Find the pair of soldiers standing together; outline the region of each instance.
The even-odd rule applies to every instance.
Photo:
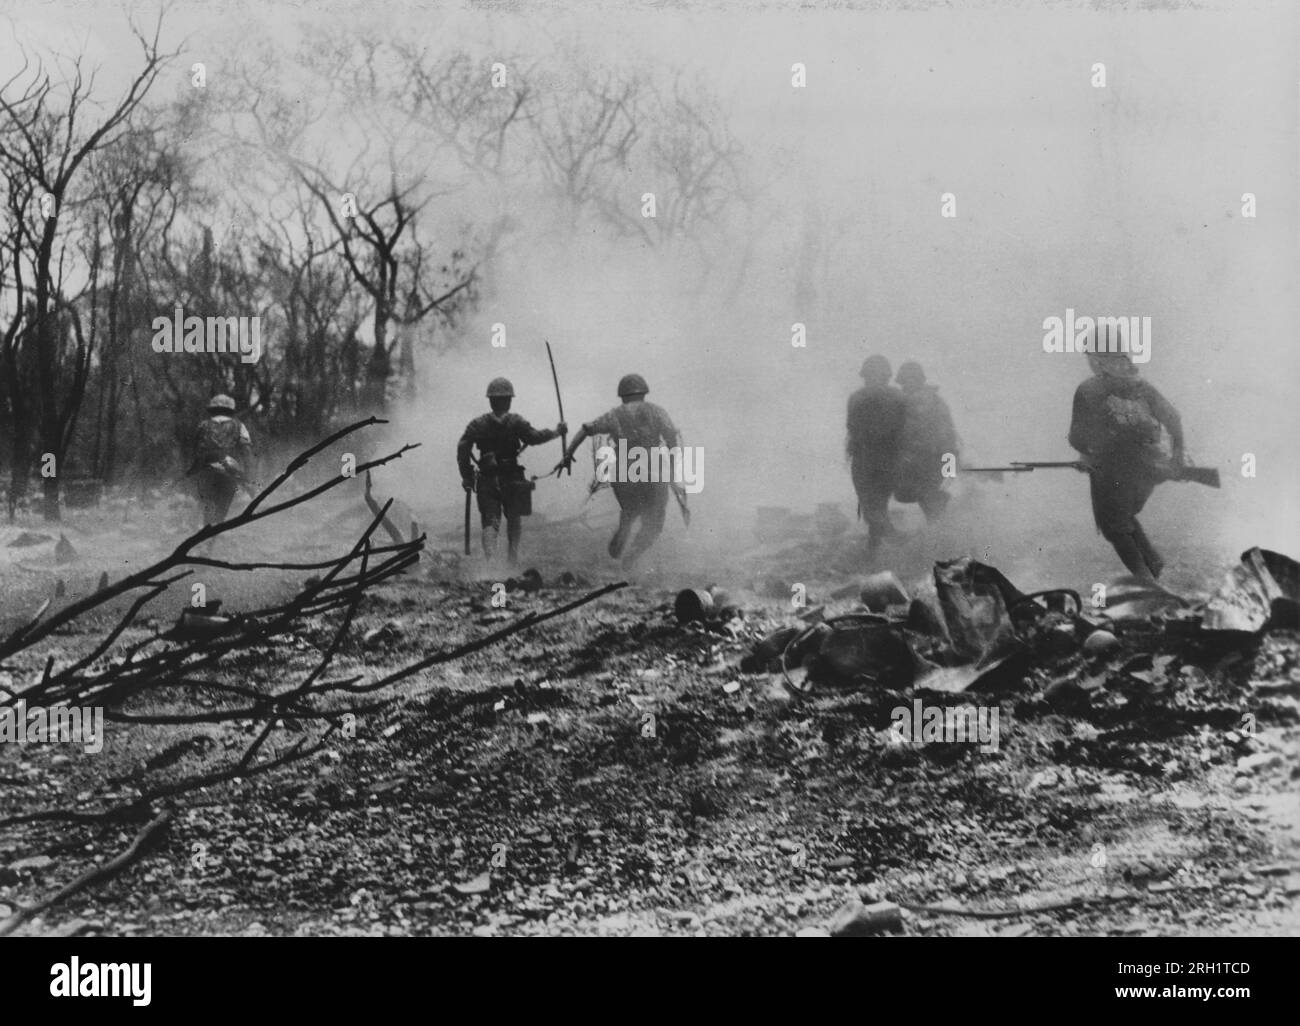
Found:
[[[943,489],[942,462],[947,453],[955,460],[958,441],[948,406],[933,386],[927,384],[921,365],[911,360],[899,368],[896,387],[890,384],[891,366],[885,357],[877,355],[867,358],[859,372],[865,384],[849,398],[847,421],[849,454],[853,484],[859,498],[859,512],[869,529],[869,552],[874,552],[884,538],[894,533],[888,514],[888,500],[919,504],[928,521],[938,518],[950,499]]]
[[[1115,339],[1087,355],[1093,376],[1079,385],[1075,393],[1068,441],[1080,454],[1079,469],[1089,474],[1092,509],[1096,526],[1131,574],[1144,582],[1155,583],[1165,565],[1137,518],[1159,482],[1178,478],[1186,462],[1182,424],[1177,410],[1154,386],[1139,377],[1137,368]],[[926,382],[919,364],[907,363],[898,369],[897,388],[890,385],[890,365],[883,356],[871,356],[862,364],[863,387],[850,397],[848,411],[848,445],[854,486],[870,533],[869,552],[894,531],[888,517],[888,500],[919,503],[929,521],[943,513],[949,499],[943,490],[942,467],[946,455],[955,461],[958,442],[947,405]],[[1169,455],[1163,448],[1162,433],[1169,435]]]
[[[517,457],[527,445],[539,445],[568,433],[563,421],[553,429],[537,429],[510,408],[515,390],[506,378],[496,378],[486,389],[492,410],[470,421],[457,445],[457,460],[464,490],[476,492],[482,525],[482,547],[489,561],[495,556],[502,517],[506,519],[509,563],[517,563],[523,516],[531,514],[532,482],[527,480]],[[650,388],[639,374],[628,374],[619,381],[618,392],[622,404],[582,426],[552,472],[568,467],[581,443],[590,436],[603,435],[649,451],[659,446],[675,447],[680,444],[678,432],[664,409],[644,399]],[[663,529],[671,485],[667,482],[613,482],[612,486],[620,507],[620,524],[607,549],[612,558],[622,557],[623,567],[628,570],[655,541]],[[640,527],[628,548],[628,540],[639,521]],[[479,450],[476,474],[473,449]]]

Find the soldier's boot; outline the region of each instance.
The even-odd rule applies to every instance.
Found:
[[[883,541],[897,533],[894,529],[886,513],[882,516],[874,512],[867,520],[869,534],[868,538],[867,553],[868,557],[874,556]]]
[[[622,563],[624,569],[631,569],[642,554],[652,546],[661,534],[665,522],[666,507],[647,510],[641,520],[641,525],[631,546]]]
[[[608,546],[608,553],[611,558],[618,558],[622,553],[637,518],[637,514],[625,509],[621,509],[619,525]]]
[[[492,562],[495,557],[496,553],[499,535],[499,526],[483,526],[481,542],[484,555],[486,561]]]
[[[1141,525],[1136,523],[1133,537],[1146,564],[1155,578],[1159,578],[1165,566],[1165,562],[1149,539]]]
[[[510,566],[515,567],[518,563],[519,547],[522,529],[522,522],[519,517],[507,518],[508,561]]]
[[[1144,582],[1155,584],[1155,575],[1147,564],[1141,549],[1134,535],[1127,533],[1113,535],[1109,540],[1123,563],[1133,576]]]

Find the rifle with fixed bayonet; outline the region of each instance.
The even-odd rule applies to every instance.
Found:
[[[1072,461],[1011,461],[1010,466],[994,467],[960,467],[961,471],[980,473],[1016,473],[1031,472],[1037,469],[1052,469],[1069,468],[1089,472],[1093,469],[1089,464],[1079,460]],[[1219,469],[1179,464],[1172,464],[1166,467],[1166,480],[1181,481],[1189,481],[1213,488],[1221,488]]]

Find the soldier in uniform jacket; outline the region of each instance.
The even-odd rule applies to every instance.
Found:
[[[620,439],[625,440],[627,449],[638,448],[647,453],[656,452],[661,447],[680,448],[680,435],[664,409],[644,399],[649,387],[640,374],[627,374],[619,381],[618,394],[622,402],[594,420],[583,424],[556,469],[570,464],[577,449],[588,436],[608,434],[617,447]],[[620,523],[607,549],[612,559],[622,556],[623,569],[631,569],[641,555],[652,546],[662,532],[672,481],[625,481],[616,479],[610,482],[620,507]],[[629,548],[628,540],[638,521],[640,526]]]
[[[852,481],[859,500],[859,516],[867,522],[869,533],[869,551],[874,552],[884,537],[894,533],[888,515],[888,503],[894,487],[899,455],[898,448],[904,424],[906,408],[904,398],[900,390],[890,385],[892,369],[886,357],[874,355],[865,360],[860,371],[864,386],[850,396],[847,413],[847,452],[850,458]]]
[[[195,459],[191,473],[197,474],[197,493],[202,507],[205,527],[223,522],[238,488],[252,468],[252,448],[250,435],[246,427],[234,417],[235,401],[229,395],[219,394],[208,402],[208,416],[198,427]]]
[[[457,445],[457,462],[465,491],[476,491],[482,526],[482,545],[485,557],[490,561],[495,556],[503,512],[507,523],[508,558],[511,565],[517,563],[523,516],[530,515],[533,483],[526,480],[524,469],[517,461],[522,448],[547,442],[565,433],[568,427],[561,422],[554,430],[535,428],[519,414],[510,411],[514,390],[510,380],[497,377],[486,389],[492,411],[478,416],[468,424]],[[472,450],[478,448],[477,486]]]
[[[1183,432],[1179,412],[1156,388],[1138,376],[1138,371],[1125,352],[1097,352],[1087,354],[1093,376],[1079,385],[1074,395],[1069,444],[1081,453],[1083,467],[1090,475],[1092,509],[1097,528],[1112,545],[1129,572],[1146,582],[1155,582],[1165,563],[1136,519],[1158,483],[1170,479],[1185,461]],[[1162,445],[1162,429],[1168,433],[1171,453],[1167,455]]]
[[[903,503],[918,503],[928,522],[936,519],[947,507],[949,496],[943,488],[943,459],[949,454],[956,459],[958,441],[949,408],[934,386],[927,384],[922,366],[914,361],[907,361],[899,369],[895,379],[902,391],[905,403],[904,421],[898,444],[899,454],[893,499]]]

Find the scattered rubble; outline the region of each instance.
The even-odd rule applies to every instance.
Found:
[[[1229,572],[1224,582],[1206,604],[1201,626],[1204,630],[1256,633],[1266,628],[1294,628],[1300,625],[1300,564],[1286,556],[1258,548],[1253,548],[1242,554],[1240,563]]]
[[[835,915],[829,927],[830,936],[842,937],[870,936],[885,932],[894,932],[902,926],[902,911],[898,904],[887,901],[880,901],[865,905],[855,897],[845,904]]]
[[[860,601],[871,613],[886,614],[892,606],[909,606],[911,601],[904,587],[892,572],[882,572],[870,576],[864,581],[860,594]]]
[[[769,578],[773,602],[755,602],[756,589],[694,591],[705,619],[678,617],[676,592],[628,591],[587,619],[478,657],[454,674],[420,682],[419,700],[362,725],[355,740],[309,762],[309,775],[262,781],[246,798],[185,810],[186,831],[158,864],[136,867],[140,885],[68,910],[69,920],[172,932],[448,932],[494,936],[524,933],[867,935],[978,932],[1002,936],[1122,932],[1213,932],[1300,894],[1300,861],[1256,825],[1282,816],[1298,713],[1286,712],[1300,693],[1300,636],[1276,625],[1255,633],[1203,629],[1200,607],[1169,606],[1148,619],[1111,616],[1132,605],[1082,610],[1072,591],[1026,594],[975,561],[951,561],[937,579],[902,584],[873,610],[862,601],[868,581],[808,583],[827,603],[793,611],[786,578]],[[434,622],[442,646],[482,636],[471,603],[483,601],[483,584],[404,583],[368,598],[365,634],[407,624],[393,648],[417,646]],[[889,709],[919,694],[938,704],[981,701],[1001,709],[1005,734],[1000,752],[976,756],[974,746],[888,743]],[[11,905],[41,892],[37,872],[0,873],[1,898]],[[191,867],[191,840],[213,841],[224,862],[206,875]],[[170,738],[143,758],[200,758]],[[49,838],[3,853],[6,861],[41,856]],[[148,893],[162,893],[176,909],[147,907]],[[803,685],[791,702],[781,672]]]

